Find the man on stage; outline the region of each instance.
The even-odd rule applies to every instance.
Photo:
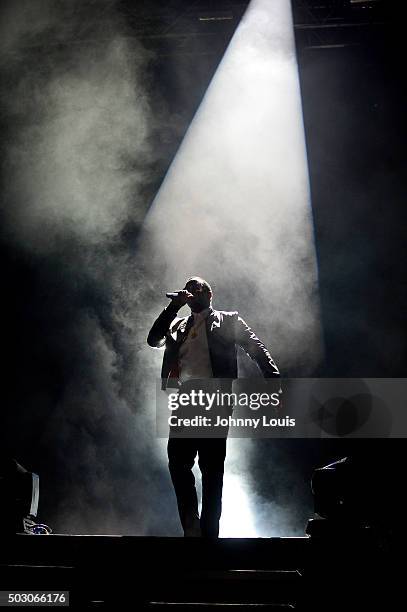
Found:
[[[266,378],[278,378],[280,373],[269,351],[236,311],[217,311],[212,308],[212,290],[208,282],[199,277],[191,277],[187,281],[183,290],[166,295],[172,299],[155,321],[148,335],[147,342],[152,347],[165,347],[161,376],[164,388],[175,382],[178,387],[194,379],[236,379],[238,375],[237,368],[237,346],[241,346],[257,364]],[[224,464],[226,453],[226,438],[184,438],[172,437],[170,432],[168,443],[169,468],[177,499],[179,514],[185,536],[218,537],[222,495]],[[202,477],[202,510],[200,518],[194,476],[192,470],[197,455]],[[186,303],[191,310],[191,316],[182,318],[177,317],[178,312]]]

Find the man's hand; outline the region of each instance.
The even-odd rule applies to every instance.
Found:
[[[154,323],[147,337],[147,343],[154,348],[158,348],[165,345],[167,335],[171,326],[172,321],[176,318],[178,310],[186,304],[190,299],[194,297],[191,293],[184,289],[182,290],[166,294],[167,297],[171,299],[170,303],[160,314]]]
[[[189,302],[187,301],[194,297],[190,292],[184,289],[179,291],[171,293],[167,293],[166,296],[170,298],[172,300],[171,304],[178,309],[179,309]]]

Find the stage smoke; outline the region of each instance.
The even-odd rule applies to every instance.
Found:
[[[316,372],[322,356],[317,270],[301,103],[290,4],[284,0],[253,0],[241,21],[146,219],[141,251],[150,261],[151,293],[181,288],[190,275],[199,275],[208,280],[214,291],[214,308],[238,311],[270,349],[284,376],[307,376]],[[236,454],[236,461],[239,466],[241,489],[235,501],[242,496],[258,500],[253,505],[254,516],[260,506],[274,506],[271,515],[280,517],[281,526],[267,519],[258,528],[258,534],[281,535],[291,522],[290,513],[296,514],[295,506],[279,511],[276,501],[261,500],[256,493],[257,484],[251,481],[247,458]],[[246,375],[257,374],[257,368],[241,356],[240,373]],[[222,524],[233,523],[236,527],[234,535],[239,536],[246,530],[225,511]],[[166,301],[160,298],[151,317],[151,323]],[[150,357],[158,373],[161,354]],[[274,444],[266,449],[272,463]],[[225,498],[225,509],[237,506]]]

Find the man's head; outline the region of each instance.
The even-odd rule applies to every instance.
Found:
[[[213,295],[211,287],[208,282],[200,277],[194,276],[188,279],[184,288],[191,293],[194,297],[189,299],[187,303],[192,312],[199,312],[205,309],[211,305],[212,295]]]

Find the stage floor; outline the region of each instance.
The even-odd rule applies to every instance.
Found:
[[[393,574],[393,550],[369,533],[349,536],[309,537],[207,540],[198,538],[163,538],[130,536],[84,535],[19,535],[1,538],[0,557],[0,591],[69,592],[69,607],[113,607],[140,610],[178,609],[186,610],[235,609],[239,610],[324,609],[343,609],[344,604],[361,609],[373,592],[375,602],[388,595]]]

